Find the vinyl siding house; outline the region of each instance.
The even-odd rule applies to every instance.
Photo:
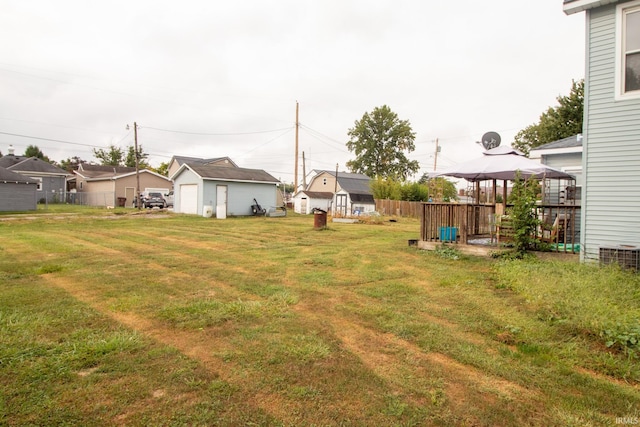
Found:
[[[627,1],[609,0],[564,0],[563,7],[565,14],[585,12],[586,28],[585,100],[583,134],[581,234],[581,261],[599,261],[602,252],[612,248],[640,248],[640,11],[640,0]]]
[[[11,171],[3,167],[0,167],[0,211],[8,212],[11,211],[31,211],[36,210],[37,206],[36,199],[37,189],[40,184],[37,180],[30,178],[16,172]]]
[[[314,171],[315,175],[311,179],[306,189],[297,193],[294,197],[294,207],[296,202],[302,205],[301,199],[310,192],[314,194],[328,193],[332,194],[329,206],[332,215],[337,216],[349,216],[375,212],[375,201],[370,186],[371,179],[367,175],[342,172],[338,172],[336,177],[336,171],[321,170],[319,171]],[[320,203],[319,197],[314,200],[315,203]],[[301,208],[299,213],[305,213]],[[326,194],[322,194],[322,198],[326,197]]]
[[[38,183],[35,198],[36,202],[45,203],[57,203],[66,201],[67,177],[72,176],[64,170],[44,160],[34,157],[17,156],[12,154],[12,149],[9,154],[0,158],[0,166],[29,178],[30,178]]]
[[[540,161],[540,163],[568,173],[575,177],[575,181],[559,180],[545,180],[544,183],[546,187],[544,193],[545,197],[544,204],[555,205],[581,205],[583,186],[582,161],[583,153],[582,147],[583,139],[582,134],[579,134],[539,146],[530,151],[529,158]],[[580,219],[577,212],[571,223],[573,235],[570,242],[580,243]]]
[[[269,209],[277,206],[277,190],[278,180],[263,170],[205,164],[198,162],[185,162],[171,177],[174,184],[174,212],[188,214],[201,214],[208,217],[207,211],[217,217],[253,215],[251,208],[255,198],[263,208]]]
[[[560,184],[565,184],[565,181],[553,180],[549,183],[554,187],[549,187],[545,194],[550,198],[544,202],[551,203],[564,203],[567,201],[575,201],[579,203],[581,199],[581,192],[583,184],[582,167],[582,146],[583,136],[579,134],[539,146],[530,151],[529,156],[532,160],[536,160],[543,164],[568,173],[575,177],[575,189],[560,188]]]
[[[78,204],[93,206],[118,206],[118,199],[125,199],[125,207],[133,207],[137,183],[136,171],[134,167],[93,165],[84,163],[80,165],[75,174],[76,188],[75,199]],[[170,179],[151,171],[142,168],[139,172],[140,191],[144,192],[145,188],[164,189],[168,192],[173,187]]]

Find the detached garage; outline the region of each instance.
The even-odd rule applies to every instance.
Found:
[[[0,167],[0,211],[32,211],[37,209],[36,200],[36,193],[40,182],[18,173],[10,171],[6,168]]]
[[[229,167],[187,162],[182,165],[171,178],[174,183],[174,211],[178,213],[227,216],[241,216],[252,215],[251,207],[255,198],[261,206],[266,208],[275,207],[277,202],[277,188],[278,180],[263,170]]]

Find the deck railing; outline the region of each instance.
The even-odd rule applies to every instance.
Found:
[[[496,215],[496,205],[483,205],[440,203],[422,203],[421,210],[421,221],[420,240],[427,242],[451,241],[451,243],[468,244],[472,241],[486,241],[490,244],[505,243],[504,234],[500,240],[500,223],[503,218],[501,214]],[[579,252],[579,229],[580,205],[571,205],[557,204],[555,205],[538,205],[535,210],[535,214],[541,223],[536,232],[536,237],[549,243],[553,250],[567,252]],[[498,209],[499,214],[505,210]]]

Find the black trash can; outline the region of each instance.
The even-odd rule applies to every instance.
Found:
[[[120,207],[125,207],[126,205],[126,198],[124,197],[118,197],[117,200],[117,206]]]
[[[314,228],[317,229],[321,229],[326,227],[327,221],[327,212],[321,209],[317,208],[313,209],[314,215]]]

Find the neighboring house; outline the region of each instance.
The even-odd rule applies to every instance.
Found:
[[[13,149],[10,147],[9,154],[0,158],[0,166],[35,180],[38,184],[37,188],[36,201],[42,203],[56,203],[66,201],[67,179],[70,175],[64,170],[44,160],[34,157],[17,156],[13,154]]]
[[[542,145],[530,150],[529,158],[540,161],[540,163],[568,173],[575,176],[575,182],[571,189],[566,187],[568,183],[564,180],[551,180],[550,184],[554,186],[546,189],[545,193],[549,198],[545,203],[562,203],[571,201],[579,204],[581,199],[581,193],[583,185],[582,166],[582,157],[583,150],[582,146],[583,138],[581,134],[576,135]],[[559,185],[563,185],[561,189]]]
[[[0,211],[27,211],[36,210],[37,206],[36,200],[37,189],[40,182],[25,176],[19,173],[11,171],[3,167],[0,167]]]
[[[562,179],[555,179],[545,180],[546,187],[544,191],[545,198],[542,204],[553,205],[573,205],[580,206],[582,197],[583,185],[582,163],[583,151],[583,134],[579,134],[542,145],[530,150],[529,157],[543,164],[571,174],[575,177],[575,182]],[[571,242],[580,243],[581,220],[577,211],[573,220],[569,222],[572,232]],[[551,213],[561,213],[552,208]]]
[[[304,192],[324,193],[331,192],[332,198],[330,205],[331,215],[344,216],[358,215],[364,213],[375,212],[375,201],[370,186],[371,179],[367,175],[342,172],[337,172],[337,184],[336,182],[336,171],[320,170],[315,172]],[[300,206],[303,192],[296,193],[295,199],[300,200]]]
[[[79,166],[78,170],[74,171],[76,185],[75,202],[82,205],[99,206],[115,206],[122,205],[119,200],[127,207],[133,207],[138,179],[140,184],[140,193],[148,188],[161,189],[168,193],[172,186],[171,180],[161,175],[146,169],[139,170],[137,175],[135,167],[113,166],[93,165],[84,163]]]
[[[277,190],[278,180],[263,170],[205,164],[198,162],[185,162],[171,177],[174,184],[174,211],[178,213],[205,215],[209,210],[218,217],[252,215],[251,207],[254,203],[254,199],[265,209],[277,207]]]
[[[168,176],[170,177],[174,175],[180,168],[183,164],[187,163],[196,164],[221,166],[234,167],[238,167],[231,159],[227,157],[211,158],[207,159],[194,157],[180,156],[173,156],[169,163],[168,170]]]
[[[598,261],[602,252],[612,248],[630,247],[640,251],[640,157],[640,31],[640,0],[627,1],[617,0],[565,0],[563,6],[565,14],[572,14],[584,11],[586,16],[586,59],[583,157],[582,168],[583,176],[581,246],[581,261]]]

